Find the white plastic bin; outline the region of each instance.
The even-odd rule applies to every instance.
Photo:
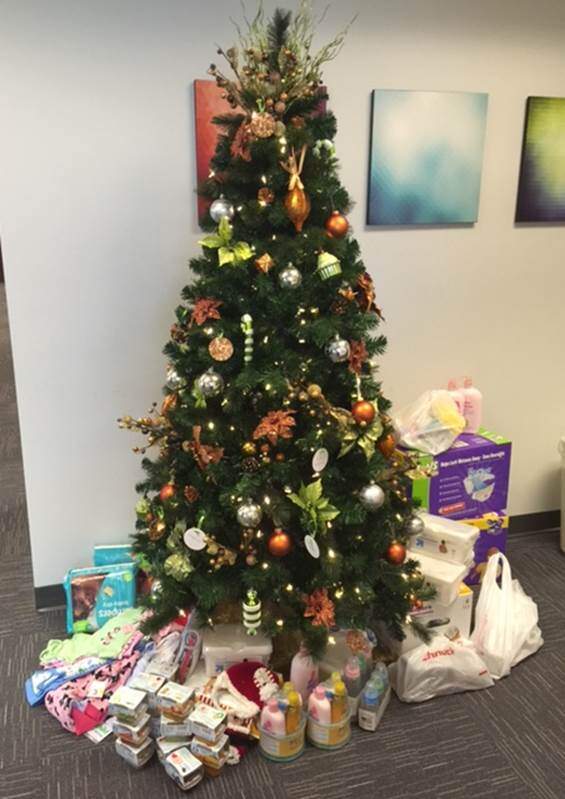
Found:
[[[411,550],[406,553],[408,558],[418,561],[426,582],[430,583],[437,591],[437,601],[444,605],[450,605],[457,597],[460,585],[469,569],[468,565],[453,564],[448,561],[436,559],[418,551]]]
[[[410,540],[410,550],[417,552],[422,552],[426,555],[461,565],[470,565],[473,558],[473,549],[480,532],[478,527],[427,513],[420,513],[420,517],[425,525],[422,533],[412,536]]]

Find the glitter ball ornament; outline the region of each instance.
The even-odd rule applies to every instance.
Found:
[[[406,527],[406,531],[407,535],[412,536],[421,535],[424,530],[424,522],[420,516],[414,515],[407,520]]]
[[[353,417],[358,424],[370,424],[374,419],[376,412],[373,403],[366,400],[357,400],[352,406],[351,411]]]
[[[288,264],[280,273],[278,277],[279,285],[284,289],[296,289],[302,284],[302,274],[294,265]]]
[[[289,553],[292,545],[292,541],[290,536],[280,528],[276,528],[273,533],[269,538],[267,542],[267,546],[269,553],[275,557],[284,557]]]
[[[343,214],[336,210],[335,210],[326,221],[324,226],[329,236],[335,238],[341,238],[345,236],[349,228],[349,223],[347,219]]]
[[[262,510],[260,505],[249,500],[246,500],[237,508],[237,520],[242,527],[247,527],[252,528],[256,527],[260,524],[262,517]]]
[[[210,210],[210,215],[215,222],[219,223],[221,219],[227,219],[229,222],[234,216],[234,208],[231,202],[230,202],[222,196],[211,203]]]
[[[385,498],[384,492],[380,486],[376,484],[370,484],[363,487],[359,492],[359,498],[363,506],[370,511],[376,511],[383,505]]]
[[[172,366],[167,369],[166,384],[169,389],[173,390],[177,390],[185,385],[185,380],[177,372]]]
[[[227,361],[232,357],[234,350],[233,344],[228,338],[221,336],[216,336],[209,344],[208,349],[210,354],[213,359],[219,362]]]
[[[389,563],[400,566],[404,563],[406,556],[406,547],[402,544],[400,542],[394,541],[389,546],[386,551],[386,558]]]
[[[206,398],[212,398],[217,396],[224,390],[224,381],[221,375],[216,372],[212,369],[209,369],[196,380],[198,391]]]
[[[326,353],[333,363],[340,363],[348,360],[350,353],[350,346],[347,340],[341,338],[337,333],[336,336],[329,343],[326,347]]]
[[[272,115],[264,112],[260,113],[254,112],[251,119],[250,128],[252,134],[258,138],[269,138],[275,133],[275,121]]]

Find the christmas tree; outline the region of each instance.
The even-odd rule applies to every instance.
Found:
[[[315,655],[322,650],[332,627],[363,628],[381,619],[397,638],[411,609],[426,593],[417,563],[406,559],[406,539],[420,524],[407,495],[407,459],[397,449],[386,400],[375,377],[375,359],[384,352],[385,338],[375,332],[382,318],[371,279],[345,216],[352,202],[339,180],[334,144],[336,120],[327,107],[320,68],[340,51],[345,31],[316,53],[311,48],[316,21],[306,0],[294,14],[278,10],[268,22],[261,8],[239,33],[239,45],[218,52],[231,70],[228,76],[213,63],[209,70],[234,111],[213,120],[221,131],[209,178],[199,190],[211,203],[203,225],[202,253],[189,262],[196,279],[184,289],[165,351],[168,367],[164,401],[143,418],[121,418],[121,425],[147,435],[146,445],[159,449],[156,458],[143,457],[146,479],[138,485],[136,549],[154,580],[150,603],[154,613],[148,626],[156,628],[189,606],[197,609],[203,624],[241,617],[251,634],[260,626],[271,635],[295,630]]]

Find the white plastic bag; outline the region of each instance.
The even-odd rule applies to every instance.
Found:
[[[455,401],[448,390],[430,390],[421,395],[417,400],[397,413],[394,418],[394,423],[400,437],[400,441],[404,446],[422,451],[434,455],[441,453],[448,449],[465,428],[465,418],[459,413]]]
[[[525,594],[519,582],[513,579],[508,559],[501,553],[495,553],[489,559],[483,580],[475,614],[475,627],[471,637],[494,679],[498,679],[507,675],[512,667],[529,655],[537,651],[544,643],[538,623],[538,610],[534,601]],[[501,586],[497,582],[497,575],[499,564],[501,564]]]
[[[476,690],[490,687],[494,684],[485,664],[470,641],[462,638],[451,641],[448,637],[437,635],[429,645],[424,644],[403,654],[389,669],[391,683],[399,699],[405,702],[421,702],[440,696],[470,690]]]

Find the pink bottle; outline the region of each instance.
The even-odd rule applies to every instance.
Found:
[[[456,405],[458,411],[463,417],[464,415],[465,397],[462,389],[458,389],[455,379],[449,379],[447,387]]]
[[[302,645],[299,650],[292,659],[290,673],[290,679],[305,704],[309,696],[319,682],[319,673],[318,666],[311,657],[306,648]]]
[[[313,719],[322,724],[331,724],[331,704],[326,694],[326,688],[320,684],[315,688],[308,701],[308,713]]]
[[[482,395],[480,391],[474,387],[470,377],[465,377],[461,392],[464,398],[464,409],[463,414],[466,421],[466,425],[465,432],[472,433],[476,433],[479,429],[481,425],[482,415]]]
[[[261,712],[260,722],[262,729],[274,735],[279,735],[283,736],[286,734],[285,713],[280,709],[277,697],[271,697],[263,708]]]

